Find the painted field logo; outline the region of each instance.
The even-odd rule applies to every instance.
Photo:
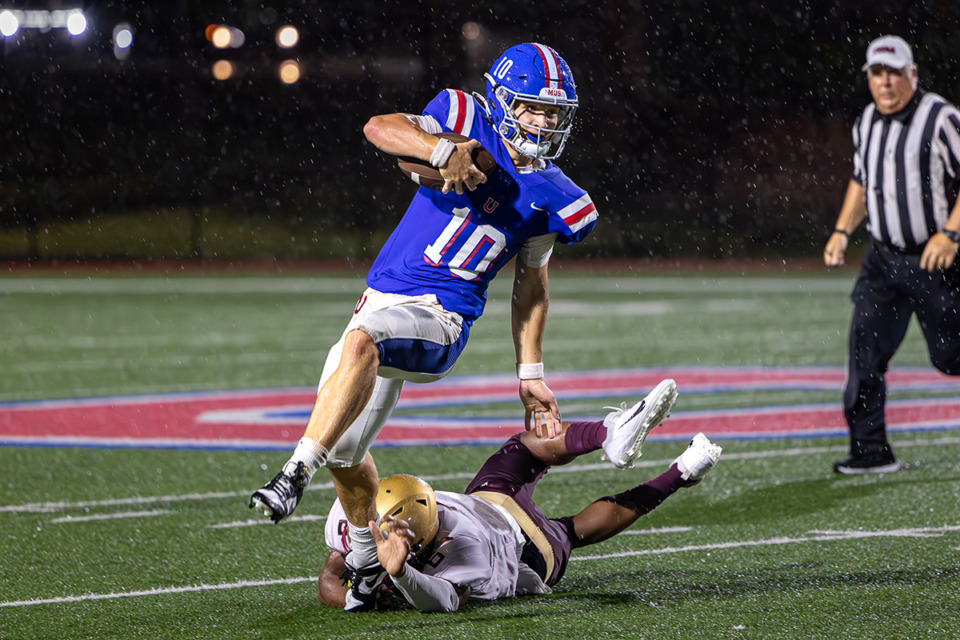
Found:
[[[315,388],[180,394],[1,404],[0,409],[0,445],[246,449],[290,449],[300,436],[314,399]],[[667,376],[677,380],[681,398],[669,419],[652,434],[651,439],[686,439],[701,430],[718,439],[848,435],[839,404],[844,371],[834,368],[675,367],[671,368],[587,371],[550,374],[550,385],[563,405],[578,401],[596,401],[597,414],[576,418],[601,419],[603,405],[635,400]],[[467,376],[450,378],[427,385],[406,384],[398,408],[376,442],[380,446],[424,444],[498,444],[524,427],[516,395],[516,380],[511,376]],[[683,397],[738,392],[822,390],[836,392],[837,402],[829,404],[755,407],[683,412]],[[960,398],[888,401],[887,412],[889,431],[960,429]],[[925,368],[904,368],[889,372],[888,387],[898,391],[960,391],[960,381]],[[491,404],[516,405],[513,412],[500,417],[437,416],[436,410],[462,407],[464,411]]]

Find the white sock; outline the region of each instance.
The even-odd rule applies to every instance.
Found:
[[[288,463],[295,467],[297,462],[303,462],[306,468],[308,482],[310,481],[317,470],[325,465],[330,452],[317,441],[303,437],[298,443]]]
[[[358,527],[348,522],[348,525],[352,555],[351,559],[356,569],[372,565],[377,564],[378,560],[376,550],[376,542],[368,527]]]

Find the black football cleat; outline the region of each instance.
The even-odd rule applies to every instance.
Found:
[[[271,519],[274,523],[278,523],[292,513],[300,501],[304,489],[308,483],[306,468],[303,462],[288,462],[280,473],[260,489],[253,493],[250,499],[249,506]]]
[[[343,581],[343,585],[349,587],[346,596],[344,610],[351,613],[369,611],[375,608],[378,594],[379,587],[386,577],[386,573],[379,564],[357,569],[348,564],[340,576]]]

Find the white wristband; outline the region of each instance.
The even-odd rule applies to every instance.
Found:
[[[544,375],[544,367],[543,363],[517,363],[517,375],[518,379],[522,380],[543,379]]]
[[[440,138],[430,157],[430,164],[435,167],[439,168],[445,165],[456,148],[456,145],[450,140],[444,138]]]

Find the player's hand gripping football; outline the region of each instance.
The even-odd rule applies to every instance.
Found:
[[[533,379],[520,381],[519,395],[525,408],[525,429],[528,431],[534,428],[538,437],[554,438],[562,432],[561,417],[555,396],[542,379]]]
[[[473,150],[480,146],[480,142],[471,139],[461,143],[456,144],[456,149],[450,156],[446,164],[438,169],[445,182],[441,192],[448,193],[452,190],[461,195],[465,188],[470,191],[476,190],[477,185],[487,182],[487,176],[477,167],[472,157]]]
[[[414,535],[410,530],[406,522],[386,515],[387,536],[383,534],[374,521],[368,521],[369,529],[376,542],[378,559],[383,569],[392,576],[401,576],[405,571],[405,564],[410,551]]]

